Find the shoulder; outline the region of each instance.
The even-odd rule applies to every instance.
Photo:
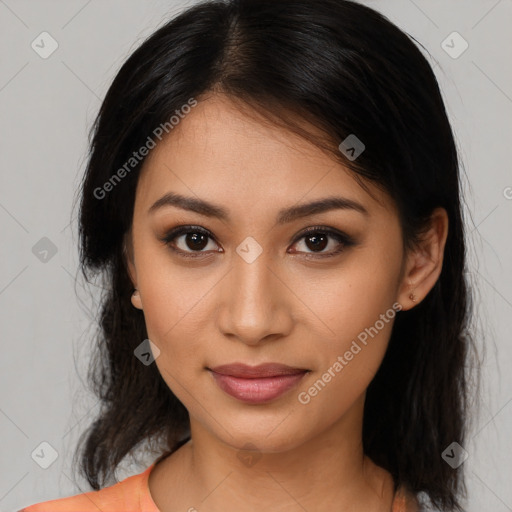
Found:
[[[91,491],[71,496],[38,503],[27,506],[16,512],[96,512],[100,511],[105,512],[159,512],[155,505],[152,501],[147,483],[149,474],[154,465],[154,463],[143,472],[126,478],[115,484],[96,491]]]

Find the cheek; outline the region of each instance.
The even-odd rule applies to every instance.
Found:
[[[391,265],[384,265],[382,259],[373,258],[361,253],[350,260],[349,264],[340,267],[338,271],[332,272],[321,279],[316,279],[315,287],[302,283],[309,291],[304,297],[305,302],[323,323],[325,327],[324,331],[332,341],[343,339],[343,343],[356,336],[365,329],[373,325],[384,313],[391,308],[396,299],[397,283],[399,268],[399,260],[394,260]]]
[[[145,290],[143,302],[145,322],[149,339],[159,348],[160,352],[154,362],[167,385],[180,401],[189,409],[190,403],[190,390],[194,390],[194,396],[201,401],[201,390],[196,388],[197,379],[202,370],[204,349],[201,345],[201,340],[204,340],[204,328],[202,327],[195,308],[199,308],[201,303],[196,291],[187,294],[176,280],[163,277],[154,266],[154,279],[147,273],[141,288]]]
[[[167,248],[148,231],[139,235],[140,244],[135,253],[138,283],[142,298],[144,312],[148,329],[152,329],[159,337],[166,333],[185,318],[190,322],[190,312],[200,304],[201,297],[205,295],[208,288],[208,282],[198,277],[198,272],[186,271],[183,266],[177,265],[171,254],[171,250]]]
[[[387,348],[397,310],[392,306],[395,302],[397,282],[400,264],[400,258],[384,260],[368,252],[355,259],[332,277],[318,283],[314,293],[308,294],[307,303],[322,321],[324,337],[320,335],[317,339],[317,354],[322,362],[317,368],[317,377],[321,379],[316,388],[330,387],[332,391],[323,393],[325,398],[336,389],[353,397],[364,391],[379,368]]]
[[[177,356],[184,357],[188,354],[192,354],[195,348],[195,340],[199,340],[200,318],[197,312],[201,307],[201,300],[209,288],[200,280],[196,279],[192,280],[184,278],[185,274],[177,267],[170,264],[170,258],[163,249],[154,250],[149,248],[136,254],[137,262],[137,277],[143,305],[143,310],[148,336],[160,349],[163,355],[169,356],[169,362],[174,361]]]
[[[333,329],[338,335],[335,342],[319,339],[315,355],[321,362],[301,388],[296,400],[310,411],[316,410],[327,422],[334,421],[351,407],[356,399],[364,393],[380,367],[387,348],[396,311],[391,308],[375,308],[375,314],[369,309],[364,309],[356,316],[341,312]]]

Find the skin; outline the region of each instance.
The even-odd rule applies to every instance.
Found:
[[[129,274],[138,292],[132,298],[133,306],[144,311],[149,339],[161,350],[155,362],[165,382],[189,411],[192,439],[154,467],[149,479],[150,493],[161,512],[192,510],[207,511],[332,511],[373,512],[390,510],[393,499],[392,476],[362,453],[363,408],[367,387],[380,366],[390,338],[393,320],[389,321],[308,404],[299,403],[298,394],[309,389],[350,347],[353,340],[399,302],[404,311],[422,302],[440,275],[449,220],[443,208],[434,211],[430,229],[419,246],[408,254],[403,251],[401,229],[393,200],[368,182],[371,196],[357,183],[350,172],[311,143],[280,127],[271,126],[240,110],[229,98],[216,94],[201,101],[147,157],[137,185],[132,228],[126,239]],[[206,367],[235,362],[254,365],[264,362],[276,362],[311,370],[296,387],[268,404],[246,404],[226,394],[216,384]],[[369,215],[348,209],[334,209],[277,225],[278,210],[333,195],[347,197],[363,205]],[[149,206],[170,191],[215,203],[229,211],[229,220],[221,220],[169,205],[148,214]],[[193,244],[182,234],[167,245],[160,240],[170,229],[182,224],[202,227],[211,233],[198,258],[186,258],[171,251],[170,244],[195,255]],[[330,258],[317,256],[334,252],[341,244],[333,238],[316,250],[307,237],[297,237],[302,229],[321,225],[348,234],[356,242]],[[250,264],[235,251],[249,235],[261,245],[262,253]],[[241,454],[256,456],[251,463],[242,461]],[[247,452],[245,443],[252,443],[257,449]],[[414,291],[415,303],[408,297]]]

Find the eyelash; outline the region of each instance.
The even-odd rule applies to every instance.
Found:
[[[328,253],[304,253],[306,258],[323,258],[335,256],[342,252],[347,248],[352,246],[356,243],[354,239],[346,234],[330,228],[322,226],[314,226],[303,231],[296,237],[292,244],[294,245],[303,238],[318,234],[328,235],[340,243],[340,248]],[[174,247],[171,243],[174,239],[184,234],[198,233],[209,237],[217,243],[209,231],[199,226],[179,226],[171,230],[160,240],[174,252],[185,258],[197,258],[206,253],[199,251],[188,252]]]

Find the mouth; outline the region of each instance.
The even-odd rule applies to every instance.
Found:
[[[310,370],[292,367],[277,363],[268,363],[256,366],[250,366],[239,363],[217,366],[213,368],[207,368],[220,389],[232,397],[244,402],[254,404],[267,403],[281,396],[297,385]]]
[[[309,371],[306,369],[293,367],[278,363],[266,363],[255,366],[252,366],[241,363],[232,363],[213,367],[208,369],[218,374],[241,378],[250,379],[285,376],[290,375],[295,375]]]

